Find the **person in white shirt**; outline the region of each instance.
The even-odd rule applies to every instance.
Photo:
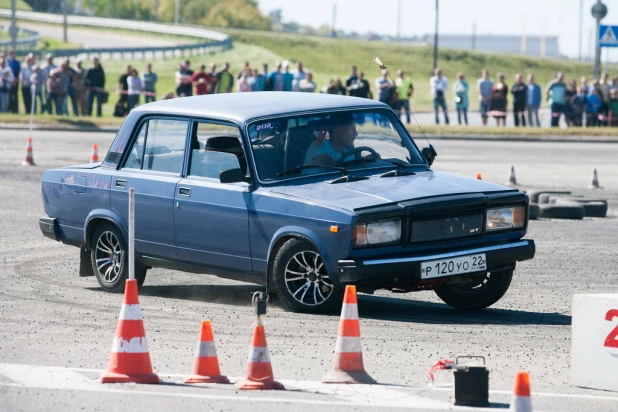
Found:
[[[128,99],[128,111],[129,111],[136,106],[139,105],[140,97],[142,90],[142,83],[141,79],[138,75],[137,71],[133,68],[131,68],[131,72],[127,79],[127,83],[128,87],[127,91]]]
[[[44,77],[44,84],[46,84],[47,80],[50,76],[50,72],[56,69],[57,67],[53,62],[53,55],[50,53],[46,53],[46,60],[47,64],[41,68],[41,72],[43,73]],[[45,94],[46,92],[45,99],[45,106],[41,112],[47,111],[50,114],[52,114],[52,98],[51,94],[47,93],[47,90],[44,86]]]
[[[13,72],[6,62],[3,56],[0,59],[0,113],[4,113],[8,112],[10,99],[10,93],[12,85],[14,78]]]
[[[448,125],[449,121],[448,112],[445,95],[448,88],[448,82],[447,78],[443,76],[440,68],[435,68],[434,72],[434,76],[430,78],[430,87],[431,93],[433,100],[434,109],[435,113],[435,120],[436,124],[439,124],[439,108],[441,107],[443,111],[444,115],[445,124]]]
[[[314,93],[316,89],[316,84],[313,80],[312,73],[308,71],[307,71],[304,78],[298,82],[298,90],[299,92],[303,92]]]
[[[296,69],[293,73],[292,90],[296,92],[301,91],[300,88],[300,82],[306,78],[307,72],[304,71],[302,62],[297,62],[296,65]]]
[[[27,57],[20,71],[19,76],[19,82],[21,85],[23,101],[25,109],[27,114],[31,114],[32,102],[32,96],[33,98],[31,87],[32,84],[30,79],[33,73],[34,55],[30,54]]]

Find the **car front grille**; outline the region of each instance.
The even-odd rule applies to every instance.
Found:
[[[484,227],[485,213],[483,208],[472,208],[467,210],[438,211],[416,216],[411,216],[410,233],[409,239],[410,243],[440,241],[480,236],[484,233]]]

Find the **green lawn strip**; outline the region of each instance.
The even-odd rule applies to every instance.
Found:
[[[54,38],[46,37],[42,37],[39,43],[38,48],[43,51],[59,49],[80,49],[84,47],[82,43],[70,41],[65,43],[62,41]]]
[[[31,6],[27,4],[24,0],[16,0],[16,10],[26,11],[30,11],[32,10]],[[11,8],[11,0],[0,0],[0,8],[9,9]]]

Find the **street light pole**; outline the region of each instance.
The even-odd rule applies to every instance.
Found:
[[[68,42],[68,38],[67,27],[68,26],[67,19],[67,7],[66,0],[62,0],[63,20],[63,42],[66,43]]]
[[[439,12],[438,14],[439,8],[439,0],[435,0],[435,32],[434,39],[433,60],[433,68],[435,69],[437,66],[438,40],[438,32]]]
[[[16,17],[16,0],[11,0],[11,25],[9,30],[10,32],[12,47],[14,50],[16,47],[17,34]]]
[[[579,32],[579,59],[581,62],[582,58],[582,52],[583,32],[583,0],[580,0],[580,11]]]
[[[175,18],[174,20],[175,24],[179,24],[180,12],[180,0],[175,0]]]
[[[596,20],[595,52],[594,71],[594,78],[599,80],[601,69],[601,50],[599,38],[600,32],[600,22],[607,14],[607,7],[600,1],[602,0],[597,0],[597,3],[593,6],[591,11],[592,15]]]

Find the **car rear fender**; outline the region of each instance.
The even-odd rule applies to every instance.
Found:
[[[120,215],[113,211],[106,209],[95,209],[89,213],[86,219],[84,230],[84,241],[87,249],[90,249],[91,237],[97,225],[102,221],[108,221],[116,225],[123,235],[125,239],[128,239],[128,230],[124,221]]]
[[[302,238],[311,242],[321,255],[329,273],[337,274],[337,262],[329,262],[329,255],[327,247],[317,234],[308,228],[299,226],[286,226],[281,228],[276,232],[271,241],[269,247],[267,260],[268,264],[269,272],[277,252],[283,243],[292,238]]]

